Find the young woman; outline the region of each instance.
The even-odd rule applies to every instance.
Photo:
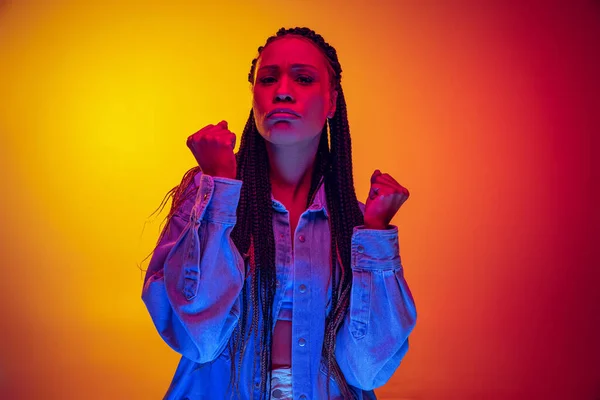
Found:
[[[352,171],[350,135],[337,53],[321,36],[306,28],[281,29],[259,49],[248,76],[253,92],[253,106],[242,135],[239,153],[233,154],[236,136],[228,130],[227,122],[207,126],[188,138],[187,144],[199,165],[186,172],[180,185],[172,189],[173,204],[146,273],[142,296],[160,336],[182,357],[165,399],[327,399],[375,399],[373,389],[387,383],[408,350],[408,337],[416,322],[415,304],[403,275],[398,243],[398,228],[388,224],[410,194],[389,175],[374,171],[365,205],[356,199]]]

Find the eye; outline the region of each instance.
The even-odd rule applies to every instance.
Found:
[[[315,79],[307,75],[299,75],[296,79],[299,83],[303,85],[307,85],[313,83]],[[268,77],[263,77],[258,80],[262,84],[270,84],[275,82],[277,80],[273,77]]]
[[[311,77],[306,75],[299,75],[297,79],[298,80],[303,84],[309,84],[313,82],[315,80]]]
[[[272,77],[264,77],[259,80],[259,81],[264,84],[272,83],[273,82],[268,80],[274,80],[274,78]]]

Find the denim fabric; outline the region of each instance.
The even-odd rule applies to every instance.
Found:
[[[159,334],[167,344],[182,356],[164,399],[230,399],[229,385],[231,357],[227,344],[240,316],[241,308],[240,295],[244,282],[249,282],[250,276],[246,276],[248,264],[236,248],[230,236],[236,221],[236,212],[242,181],[215,177],[198,173],[186,191],[192,195],[177,211],[156,248],[148,267],[142,292],[142,298]],[[335,356],[345,379],[358,399],[375,399],[373,389],[382,386],[391,378],[408,349],[408,337],[416,323],[415,303],[405,280],[399,252],[398,229],[394,225],[386,230],[372,230],[359,226],[354,228],[351,241],[352,286],[349,310],[337,334]],[[295,232],[291,237],[288,210],[273,198],[273,227],[276,243],[275,260],[278,280],[273,309],[273,328],[281,307],[284,289],[293,278],[292,368],[294,372],[292,382],[294,397],[300,399],[325,399],[328,382],[332,399],[341,399],[338,385],[332,378],[327,382],[325,365],[321,355],[326,317],[331,307],[330,227],[324,189],[321,184],[309,208],[301,216]],[[258,398],[260,383],[259,365],[252,362],[259,350],[255,338],[251,335],[242,363],[240,382],[240,399]],[[264,317],[259,309],[260,322]],[[294,254],[291,245],[294,239]]]
[[[279,320],[288,321],[292,321],[293,305],[293,285],[294,281],[293,276],[288,276],[289,272],[278,269],[276,284],[277,290],[280,290],[282,280],[287,282],[284,289],[281,289],[282,292],[279,311],[277,318]],[[293,268],[291,271],[293,275]]]

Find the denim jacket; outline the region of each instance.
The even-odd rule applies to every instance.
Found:
[[[228,342],[241,314],[241,294],[248,266],[229,237],[236,222],[236,211],[242,184],[240,180],[215,177],[198,172],[188,190],[195,192],[175,213],[149,264],[142,292],[142,298],[158,332],[165,342],[182,356],[164,399],[229,399],[230,358]],[[383,385],[391,378],[408,349],[408,337],[416,322],[415,304],[406,282],[399,252],[397,226],[391,226],[385,230],[365,229],[360,226],[354,228],[351,243],[352,286],[349,310],[336,336],[335,357],[345,379],[358,399],[376,399],[373,389]],[[325,318],[331,307],[330,233],[324,188],[321,184],[310,206],[300,217],[295,234],[291,237],[289,215],[283,204],[272,198],[273,224],[276,246],[277,283],[273,311],[274,329],[287,281],[293,278],[292,366],[294,399],[326,399],[326,361],[321,356],[325,327]],[[253,340],[249,340],[242,363],[240,385],[241,399],[259,398],[260,368],[257,362],[255,381],[252,382],[253,356],[259,349]],[[330,393],[332,399],[342,399],[339,388],[331,376]],[[363,213],[365,204],[358,203]]]

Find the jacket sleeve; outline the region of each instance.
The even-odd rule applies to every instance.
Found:
[[[335,352],[336,360],[348,384],[363,390],[372,390],[385,384],[395,372],[408,349],[408,337],[416,323],[416,307],[411,293],[405,280],[399,252],[398,229],[395,225],[386,230],[371,230],[360,226],[354,228],[351,242],[352,286],[349,310],[337,334]]]
[[[245,276],[244,262],[230,236],[236,221],[236,210],[239,199],[242,182],[238,180],[214,177],[198,172],[186,193],[195,192],[174,214],[166,227],[162,238],[155,249],[147,270],[142,293],[142,298],[158,332],[168,345],[184,356],[198,363],[211,362],[221,353],[238,321],[240,313],[240,294]]]

